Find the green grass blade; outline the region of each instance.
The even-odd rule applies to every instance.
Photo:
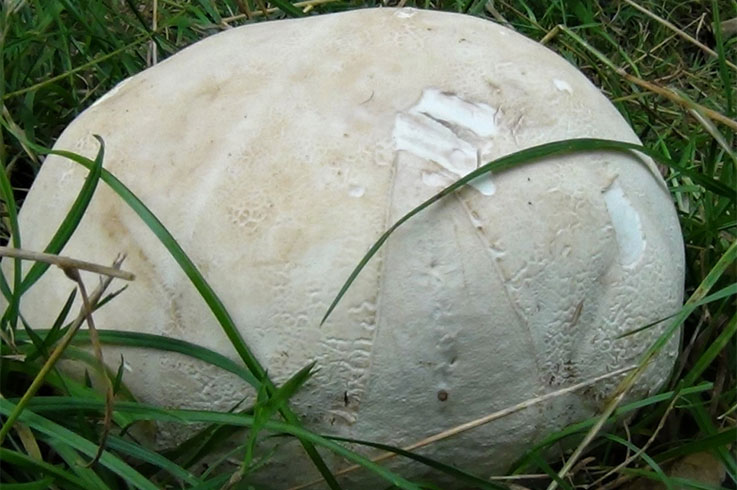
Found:
[[[254,376],[266,385],[271,394],[276,388],[268,378],[265,371],[248,347],[223,303],[175,239],[156,216],[120,181],[105,169],[101,169],[101,179],[116,192],[149,228],[166,248],[190,280],[217,320],[236,351]],[[53,150],[34,144],[8,126],[6,122],[0,121],[19,140],[40,152],[66,157],[92,171],[95,166],[93,162],[72,152]],[[302,443],[305,450],[332,490],[341,488],[319,454],[310,443]],[[288,407],[284,407],[281,412],[287,422],[294,424],[299,424],[298,418]]]
[[[133,402],[120,402],[115,405],[115,410],[127,413],[136,420],[176,421],[186,423],[197,423],[201,422],[251,428],[254,422],[253,417],[238,414],[182,409],[165,409]],[[273,432],[289,434],[300,439],[325,448],[354,463],[358,464],[382,477],[393,485],[406,490],[420,490],[417,485],[386,469],[355,452],[336,443],[293,424],[275,421],[267,421],[264,425],[265,429]],[[20,420],[32,427],[40,413],[47,411],[58,414],[64,412],[78,413],[84,411],[102,412],[105,403],[101,401],[66,397],[36,397],[29,402],[27,410],[21,415]],[[10,400],[0,399],[0,413],[7,413],[14,406]]]
[[[702,306],[706,304],[726,298],[730,296],[737,295],[737,284],[733,284],[722,289],[717,292],[707,296],[702,300],[697,302],[695,306]]]
[[[219,475],[199,485],[193,487],[188,490],[218,490],[222,489],[225,483],[227,483],[231,476],[231,474],[225,474]]]
[[[113,330],[98,329],[100,340],[103,344],[141,348],[180,353],[218,367],[238,376],[255,388],[259,387],[261,383],[246,369],[229,358],[207,348],[181,340],[154,334]],[[71,344],[86,344],[90,342],[89,331],[81,330],[75,337]]]
[[[272,4],[277,7],[289,16],[297,18],[306,15],[297,7],[296,7],[287,0],[270,0]]]
[[[109,437],[107,446],[110,450],[114,450],[143,462],[151,464],[190,485],[197,485],[203,482],[185,469],[156,452],[150,450],[138,444],[131,443],[120,437],[112,435]]]
[[[698,306],[696,305],[705,298],[710,290],[714,287],[725,271],[732,266],[737,258],[737,240],[731,244],[731,245],[708,273],[699,286],[689,298],[672,323],[646,352],[643,356],[641,363],[647,363],[670,339],[673,334]]]
[[[84,482],[74,474],[59,467],[36,459],[22,453],[5,448],[0,447],[0,461],[6,463],[28,468],[32,473],[40,475],[49,475],[55,479],[64,481],[80,489],[84,490]]]
[[[27,409],[21,413],[19,420],[28,425],[33,429],[55,440],[60,441],[91,458],[96,454],[97,450],[96,444],[45,418]],[[126,463],[108,451],[104,451],[98,462],[127,481],[135,487],[144,490],[158,490],[156,486]],[[0,413],[7,416],[14,411],[16,405],[6,399],[0,399]],[[103,403],[98,403],[101,408]]]
[[[21,241],[21,234],[18,219],[18,210],[10,180],[7,174],[7,170],[4,165],[0,173],[0,194],[5,205],[5,212],[7,213],[13,247],[20,249],[22,244]],[[19,311],[19,306],[21,295],[21,284],[22,280],[21,259],[15,258],[13,261],[13,288],[9,303],[8,308],[4,315],[13,330],[15,330]]]
[[[183,460],[182,465],[187,468],[191,467],[203,458],[215,451],[229,438],[233,435],[233,431],[231,427],[219,425],[211,424],[201,430],[180,444],[175,448],[166,452],[166,456],[179,461]],[[227,412],[230,413],[238,413],[246,415],[252,415],[252,409],[249,408],[236,412],[237,408],[246,400],[241,400]],[[215,465],[209,465],[208,470],[201,476],[203,477],[214,468]]]
[[[311,378],[314,373],[315,362],[314,361],[301,369],[291,377],[270,396],[263,407],[264,415],[270,418]]]
[[[667,326],[659,337],[643,354],[635,370],[631,371],[619,384],[604,408],[596,423],[587,433],[583,440],[566,461],[559,473],[559,477],[565,475],[581,456],[588,445],[592,441],[615,410],[617,406],[624,396],[634,384],[637,379],[645,370],[652,360],[669,341],[675,333],[696,308],[695,304],[702,300],[715,285],[722,275],[737,259],[737,241],[734,241],[728,249],[711,269],[676,316],[674,321]],[[552,483],[549,489],[556,488]]]
[[[735,89],[734,84],[731,79],[732,75],[726,62],[725,44],[721,26],[719,2],[715,0],[712,0],[712,20],[714,28],[715,46],[718,57],[719,69],[719,75],[724,88],[724,92],[727,103],[727,114],[730,116],[734,114],[734,99]]]
[[[37,480],[32,482],[20,483],[4,483],[2,487],[5,490],[45,490],[49,488],[54,481],[54,478],[47,477],[41,480]]]
[[[735,314],[724,329],[714,341],[709,346],[697,360],[691,370],[684,378],[685,385],[692,385],[705,370],[728,345],[737,332],[737,314]]]
[[[104,182],[111,187],[144,222],[160,241],[164,245],[197,290],[217,320],[236,351],[254,376],[267,386],[270,393],[274,391],[275,387],[267,377],[266,372],[251,352],[232,318],[222,302],[215,292],[175,239],[156,216],[120,181],[110,173],[103,169],[101,177]],[[308,443],[303,443],[304,448],[320,472],[333,490],[339,489],[340,487],[317,451]],[[288,423],[299,424],[298,417],[286,406],[282,410],[282,414]],[[74,160],[89,169],[89,161],[78,158]],[[62,151],[53,152],[61,156],[72,157],[73,153]]]
[[[593,417],[584,421],[570,425],[562,430],[549,435],[530,449],[510,467],[508,474],[518,474],[526,471],[532,453],[540,452],[567,438],[579,436],[591,427],[597,422],[598,418]],[[624,405],[618,408],[606,422],[613,422],[622,416],[644,408],[668,401],[675,395],[676,391],[671,391],[656,395]],[[713,383],[702,383],[697,386],[690,387],[680,390],[681,396],[698,393],[703,393],[713,389]]]
[[[325,436],[327,439],[370,447],[393,453],[418,462],[424,465],[456,478],[459,481],[463,481],[471,485],[475,488],[487,490],[507,490],[506,486],[496,484],[455,467],[432,459],[422,455],[389,445],[362,440],[330,436]]]
[[[678,477],[670,477],[671,482],[677,485],[677,489],[700,490],[732,490],[725,487],[712,485],[707,483],[703,483],[697,480]],[[659,475],[651,471],[633,468],[622,468],[621,473],[625,475],[633,476],[647,479],[656,482],[660,482],[660,478]],[[643,487],[646,488],[658,488],[658,486],[654,483],[652,487]]]
[[[254,414],[254,424],[251,428],[246,446],[246,450],[241,470],[241,475],[245,473],[251,465],[254,456],[257,437],[265,422],[269,420],[294,395],[312,375],[315,362],[313,362],[301,369],[274,392],[269,398],[264,385],[260,388],[256,406],[253,408]]]
[[[691,416],[695,421],[701,433],[708,437],[717,436],[720,432],[716,427],[713,419],[703,402],[694,395],[689,397],[691,403],[688,407]],[[729,445],[725,444],[721,445],[715,445],[707,449],[718,455],[724,464],[728,474],[735,484],[737,481],[737,462],[734,456],[729,449]],[[737,427],[731,427],[736,429]]]
[[[65,303],[56,318],[51,328],[44,335],[44,349],[47,350],[51,348],[53,344],[61,338],[65,331],[62,328],[64,325],[65,320],[72,308],[77,292],[77,288],[73,288]],[[41,351],[37,351],[34,356],[29,356],[28,360],[34,360],[36,356],[42,353]],[[44,351],[43,355],[46,355]]]
[[[346,292],[368,262],[378,251],[394,231],[411,218],[437,201],[461,188],[473,180],[488,173],[500,172],[545,158],[566,154],[572,154],[593,151],[614,151],[630,153],[634,150],[643,153],[657,161],[676,168],[676,163],[658,152],[635,144],[617,141],[599,139],[581,138],[548,143],[522,150],[502,157],[480,167],[442,190],[413,209],[402,217],[386,231],[379,238],[363,257],[340,289],[321,321],[321,326],[326,321]]]
[[[663,452],[657,455],[655,459],[662,462],[679,458],[692,454],[705,451],[712,450],[716,447],[726,447],[737,439],[737,427],[731,427],[711,435],[703,437],[683,443],[672,449]]]
[[[79,163],[83,160],[89,163],[89,173],[75,201],[54,235],[44,250],[45,253],[56,254],[60,253],[78,226],[94,194],[101,175],[104,156],[104,142],[101,137],[94,135],[100,144],[100,148],[94,162],[77,155],[71,155],[67,157]],[[20,291],[25,292],[40,278],[50,265],[42,262],[35,262],[23,280]]]
[[[653,470],[658,476],[658,481],[665,485],[668,490],[674,490],[674,486],[673,483],[656,461],[645,452],[641,452],[640,456]],[[635,454],[641,450],[630,442],[622,438],[612,434],[605,434],[604,437],[610,440],[626,447]]]
[[[566,490],[573,490],[570,484],[555,472],[555,471],[548,463],[542,455],[536,452],[532,452],[530,456],[532,461],[535,465],[535,467],[543,471],[551,480],[555,482],[559,485],[561,489]]]
[[[87,465],[89,460],[84,458],[77,450],[62,440],[55,438],[48,438],[46,441],[55,453],[65,461],[68,466],[78,477],[84,481],[85,488],[89,490],[110,490],[103,479],[102,472],[99,468],[93,469]]]

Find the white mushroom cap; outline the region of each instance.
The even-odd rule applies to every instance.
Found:
[[[278,383],[315,359],[320,370],[292,402],[308,426],[320,432],[402,445],[519,402],[634,363],[662,330],[658,327],[618,340],[620,334],[673,314],[682,303],[684,260],[679,224],[668,191],[650,160],[611,152],[550,158],[477,181],[425,211],[401,227],[367,266],[324,326],[318,321],[356,263],[389,224],[457,178],[495,158],[542,143],[576,137],[595,137],[638,142],[634,133],[608,100],[573,66],[544,47],[493,23],[463,15],[405,9],[377,9],[250,25],[210,37],[117,86],[70,125],[55,146],[94,157],[98,148],[93,133],[106,141],[105,167],[132,189],[167,226],[223,300],[255,354]],[[95,314],[98,328],[153,332],[187,340],[237,358],[232,347],[192,285],[155,237],[112,191],[102,185],[65,255],[108,264],[120,250],[128,253],[126,268],[138,276],[128,290]],[[544,434],[593,414],[614,385],[614,381],[521,412],[430,447],[423,453],[483,474],[502,470]],[[123,379],[143,401],[170,406],[227,409],[253,391],[235,377],[177,354],[122,350],[131,369]],[[25,248],[42,249],[72,202],[86,171],[57,156],[47,158],[20,215]],[[32,326],[45,327],[55,317],[72,286],[58,270],[51,270],[24,299],[23,312]],[[637,397],[658,388],[669,374],[678,342],[675,338],[636,386]],[[306,478],[296,447],[275,457],[270,481],[279,485]],[[183,436],[167,426],[158,439],[163,445]],[[355,476],[350,488],[373,485],[363,474]],[[108,349],[106,358],[115,363],[118,350]]]

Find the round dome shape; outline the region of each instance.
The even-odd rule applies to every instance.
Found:
[[[668,192],[653,163],[632,153],[594,152],[552,157],[474,181],[406,222],[377,252],[323,325],[319,323],[340,287],[367,250],[392,223],[439,190],[488,161],[538,144],[578,137],[594,137],[639,143],[634,133],[607,99],[573,66],[544,47],[496,24],[460,14],[383,8],[250,25],[212,36],[123,82],[79,116],[64,132],[55,147],[95,157],[98,133],[106,141],[105,168],[127,185],[162,221],[219,295],[252,350],[277,385],[314,360],[319,369],[290,403],[308,428],[319,432],[401,446],[509,406],[633,364],[662,330],[656,327],[619,339],[621,334],[666,317],[681,307],[683,291],[684,255],[679,223]],[[126,291],[94,314],[98,328],[149,332],[186,340],[238,359],[232,346],[195,289],[162,244],[116,194],[102,184],[64,255],[108,265],[119,252],[127,253],[125,268],[138,276]],[[537,439],[570,423],[594,415],[617,381],[611,380],[531,408],[425,448],[424,454],[484,475],[503,470]],[[104,355],[113,363],[122,351],[128,366],[123,380],[142,401],[166,406],[226,410],[256,393],[239,378],[179,354],[109,348]],[[87,171],[60,156],[48,157],[20,213],[24,248],[42,250],[75,197]],[[32,326],[50,325],[73,287],[59,270],[51,270],[23,297],[23,314]],[[297,444],[279,451],[262,470],[277,488],[308,479],[309,462]],[[643,396],[659,387],[670,373],[677,345],[675,338],[641,378],[632,396]],[[172,444],[187,433],[168,426],[158,434],[159,444]],[[351,476],[350,488],[377,488],[364,473]],[[425,469],[409,464],[397,468],[414,477]],[[327,457],[337,470],[348,463]]]

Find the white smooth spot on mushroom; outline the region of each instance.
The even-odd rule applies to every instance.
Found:
[[[94,107],[101,103],[105,100],[117,94],[122,87],[130,80],[126,79],[119,83],[108,92],[101,97],[93,103],[90,107]]]
[[[399,18],[409,18],[415,15],[416,14],[416,10],[412,8],[403,8],[397,11],[396,11],[394,15]]]
[[[555,86],[559,91],[563,91],[568,93],[569,94],[573,94],[573,91],[571,86],[565,81],[558,79],[553,79],[552,81]]]
[[[636,263],[642,255],[645,245],[645,239],[643,234],[639,215],[625,195],[616,179],[604,193],[604,199],[614,230],[619,250],[619,261],[624,266],[630,266]]]
[[[462,176],[475,169],[477,164],[477,153],[475,148],[469,143],[456,136],[450,129],[431,118],[420,114],[405,114],[399,113],[396,118],[392,136],[397,150],[405,150],[421,158],[435,162],[457,175]]]
[[[410,109],[410,113],[418,113],[425,114],[434,119],[444,121],[470,130],[481,137],[491,137],[497,132],[494,120],[496,110],[487,104],[479,103],[470,103],[453,94],[444,93],[436,89],[425,89],[418,103]]]
[[[497,110],[486,104],[468,102],[453,94],[445,93],[433,87],[424,90],[418,103],[406,112],[397,114],[392,136],[396,150],[404,150],[420,158],[435,162],[459,177],[463,177],[478,167],[480,146],[486,151],[494,145],[489,141],[479,141],[464,129],[469,131],[482,138],[491,138],[496,132],[495,117]],[[487,197],[495,193],[495,189],[490,174],[476,179],[469,184]],[[440,187],[438,176],[434,177],[429,173],[423,175],[423,181],[427,186]]]
[[[358,198],[362,197],[365,193],[365,188],[361,186],[357,185],[351,185],[349,189],[349,195],[352,197]]]
[[[490,174],[486,174],[473,179],[469,184],[478,190],[482,194],[486,196],[490,196],[494,194],[496,189],[494,184],[491,178]]]

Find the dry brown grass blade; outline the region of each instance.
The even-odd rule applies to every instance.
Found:
[[[586,381],[527,400],[506,408],[438,433],[401,449],[410,452],[478,427],[554,398],[577,391],[605,380],[625,374],[636,368],[635,366],[630,366],[590,379]],[[376,463],[385,461],[394,458],[398,454],[391,452],[385,452],[371,459],[371,461]],[[360,469],[361,465],[354,465],[332,473],[337,477]],[[323,479],[319,479],[290,488],[289,490],[300,490],[321,483]]]
[[[737,132],[737,122],[718,112],[684,98],[671,90],[653,83],[641,79],[626,72],[625,70],[619,68],[615,71],[626,80],[647,90],[662,96],[689,110],[696,110],[704,116],[712,120],[723,124]]]
[[[62,256],[13,248],[12,247],[0,246],[0,258],[4,256],[47,263],[54,265],[63,269],[75,269],[88,271],[110,277],[131,281],[135,280],[135,275],[130,272],[120,270],[114,267],[108,267],[93,263]]]
[[[102,373],[106,373],[101,345],[92,314],[93,307],[90,303],[85,286],[77,268],[63,268],[65,274],[72,280],[76,282],[83,302],[83,310],[88,328],[91,342],[97,362]],[[113,386],[112,382],[108,376],[104,375],[106,387],[105,400],[106,398],[103,428],[98,449],[94,457],[86,466],[90,467],[97,463],[102,455],[112,425],[113,405]]]
[[[43,461],[43,457],[34,434],[28,426],[22,423],[16,423],[15,429],[24,448],[29,456],[39,461]]]
[[[236,4],[242,15],[244,15],[246,19],[250,20],[252,16],[252,13],[249,6],[247,1],[241,0],[236,0]]]
[[[618,67],[606,56],[569,28],[563,25],[557,25],[558,30],[554,29],[549,33],[550,37],[555,33],[562,31],[581,45],[603,63],[610,68],[627,81],[636,85],[652,93],[662,96],[688,110],[696,110],[702,115],[712,120],[723,124],[737,132],[737,121],[733,120],[721,113],[685,98],[674,91],[630,74],[622,68]]]
[[[695,45],[714,58],[718,58],[718,54],[713,50],[685,32],[670,22],[641,6],[632,0],[623,0],[629,5],[661,24],[672,30],[685,40]],[[737,71],[737,65],[727,60],[726,61],[727,65],[731,67],[733,70]]]
[[[157,65],[158,61],[158,53],[156,41],[152,38],[149,44],[149,49],[150,55],[149,66]],[[158,28],[157,24],[158,18],[158,0],[153,0],[152,5],[152,31],[156,32]]]

